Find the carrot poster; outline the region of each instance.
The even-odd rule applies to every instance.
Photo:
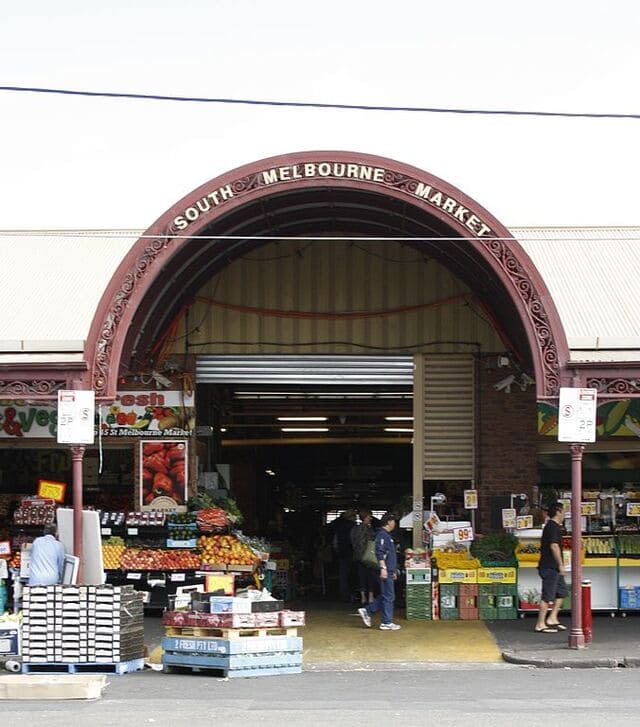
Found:
[[[180,508],[186,504],[187,496],[187,442],[183,440],[140,441],[141,453],[140,459],[141,471],[141,510]]]

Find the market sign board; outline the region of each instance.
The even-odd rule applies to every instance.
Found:
[[[93,444],[95,436],[94,428],[95,420],[95,392],[91,390],[59,390],[58,394],[57,443],[76,444]]]
[[[558,441],[570,443],[588,443],[596,441],[596,423],[597,389],[587,388],[562,387],[560,391],[558,425]]]
[[[187,437],[193,434],[195,422],[194,396],[180,391],[124,391],[117,393],[114,403],[108,406],[97,407],[95,417],[95,435],[98,436],[98,427],[102,428],[102,437],[148,437],[171,436]],[[55,405],[42,404],[34,405],[20,405],[12,403],[6,406],[0,405],[0,439],[35,438],[49,439],[57,437],[58,409]]]

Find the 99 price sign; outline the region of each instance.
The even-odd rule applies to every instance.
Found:
[[[453,528],[453,534],[454,542],[459,543],[469,542],[474,540],[474,534],[472,526],[464,526],[466,527]]]

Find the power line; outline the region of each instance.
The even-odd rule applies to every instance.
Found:
[[[537,117],[612,119],[640,119],[640,114],[546,111],[499,109],[474,109],[362,104],[348,104],[296,101],[287,101],[206,97],[96,91],[53,88],[10,86],[0,86],[0,91],[74,96],[192,103],[199,103],[277,107],[372,111],[474,115],[528,116]]]

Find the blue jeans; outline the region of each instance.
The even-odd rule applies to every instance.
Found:
[[[380,593],[373,602],[366,607],[367,612],[372,615],[382,609],[382,623],[388,624],[393,622],[393,606],[395,598],[395,582],[393,578],[393,574],[389,573],[386,579],[379,578],[380,588]]]

